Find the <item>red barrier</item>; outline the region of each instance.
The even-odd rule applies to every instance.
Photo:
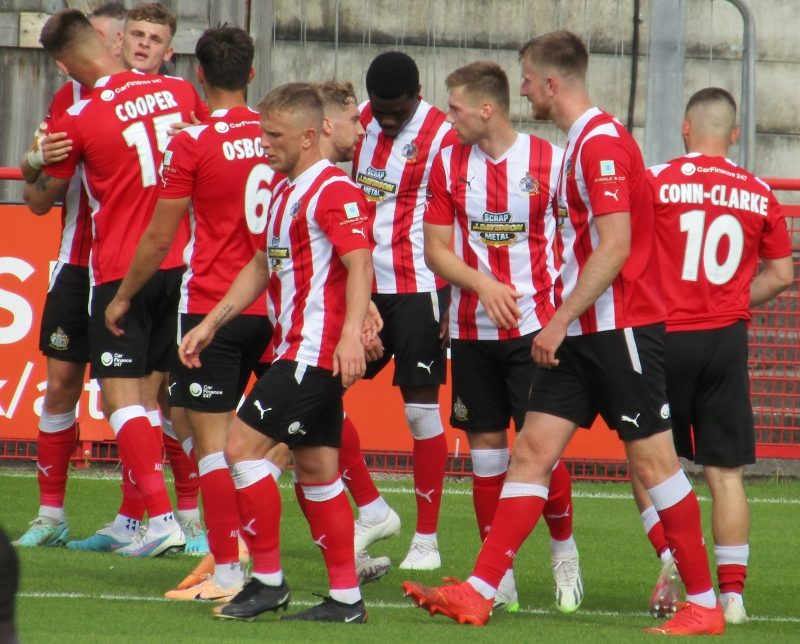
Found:
[[[45,381],[45,363],[38,350],[38,327],[52,259],[56,257],[59,233],[59,217],[55,212],[43,217],[32,216],[25,206],[0,206],[0,216],[9,234],[0,238],[0,457],[32,459]],[[800,328],[797,287],[779,298],[776,308],[756,312],[751,331],[752,348],[751,365],[759,457],[800,458],[800,382],[795,335],[787,340],[782,330]],[[398,391],[391,386],[392,368],[388,368],[372,382],[360,382],[345,396],[345,408],[359,429],[364,450],[377,469],[406,472],[412,443],[404,418],[403,404]],[[591,431],[578,431],[564,454],[579,478],[626,478],[623,446],[600,420]],[[113,434],[101,415],[98,388],[94,381],[87,381],[78,409],[82,444],[76,456],[82,459],[87,451],[90,460],[116,460]],[[447,420],[450,403],[449,387],[443,388],[440,402],[451,459],[448,467],[451,473],[469,472],[468,449],[462,433],[449,427]],[[800,190],[800,180],[768,179],[775,190]],[[792,232],[800,234],[800,206],[786,206]],[[18,169],[0,168],[0,178],[20,178]]]

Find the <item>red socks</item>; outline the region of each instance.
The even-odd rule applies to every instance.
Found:
[[[573,509],[571,501],[571,478],[563,461],[559,460],[552,472],[547,501],[544,508],[543,514],[553,540],[564,541],[572,536],[573,520]]]
[[[70,458],[75,450],[77,438],[77,423],[73,422],[70,426],[65,429],[54,432],[39,431],[38,438],[37,470],[40,500],[40,504],[52,507],[63,508],[65,495]]]
[[[487,477],[473,475],[472,479],[473,485],[473,503],[481,542],[485,539],[491,527],[495,514],[504,482],[507,474],[505,472],[501,474]]]
[[[339,470],[342,481],[346,486],[357,506],[362,507],[379,498],[380,494],[373,482],[371,476],[362,456],[359,436],[356,428],[348,416],[344,417],[342,431],[342,439],[339,454]]]
[[[416,498],[417,512],[417,519],[416,532],[422,534],[435,534],[437,530],[447,457],[447,446],[444,434],[440,434],[431,438],[421,440],[414,439],[413,455],[414,459],[414,470],[413,474]]]
[[[179,441],[166,434],[163,434],[163,442],[167,457],[173,472],[177,506],[178,511],[198,508],[198,495],[199,485],[197,464],[185,454]]]
[[[205,522],[209,547],[217,564],[235,563],[239,561],[238,548],[239,518],[238,514],[235,488],[223,454],[220,452],[204,457],[199,464],[200,471],[199,484],[202,492]]]

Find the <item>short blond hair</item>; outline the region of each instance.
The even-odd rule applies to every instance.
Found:
[[[488,98],[493,101],[506,115],[510,111],[510,91],[508,78],[505,72],[498,64],[491,61],[477,61],[454,70],[447,76],[445,82],[447,88],[450,92],[457,87],[464,87],[467,93],[473,96]]]
[[[127,21],[143,21],[155,24],[166,25],[169,27],[171,35],[174,36],[177,29],[177,17],[173,12],[158,2],[139,3],[129,11],[127,17]]]
[[[263,118],[279,113],[289,114],[293,116],[302,115],[306,117],[308,122],[313,122],[313,126],[317,129],[321,129],[324,117],[324,107],[321,95],[312,84],[300,82],[292,82],[273,88],[259,103],[258,108]]]
[[[353,84],[349,81],[328,80],[323,82],[315,83],[313,86],[318,92],[326,109],[334,106],[343,108],[351,104],[357,104],[357,99]]]

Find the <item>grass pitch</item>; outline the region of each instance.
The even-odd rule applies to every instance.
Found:
[[[522,610],[515,614],[497,613],[486,628],[461,627],[442,617],[432,619],[402,596],[400,584],[406,577],[434,585],[445,575],[468,576],[479,545],[468,481],[448,481],[445,491],[439,537],[443,566],[442,571],[411,573],[394,569],[382,581],[365,586],[363,592],[369,611],[369,623],[362,626],[281,623],[270,613],[249,624],[213,621],[209,604],[170,602],[162,598],[198,561],[193,557],[174,555],[152,560],[129,560],[117,555],[72,552],[62,548],[20,550],[22,577],[17,606],[17,625],[22,643],[46,643],[167,642],[216,643],[258,641],[293,642],[453,642],[609,642],[653,640],[641,630],[656,623],[646,612],[648,597],[660,567],[645,536],[627,484],[574,484],[575,531],[587,594],[581,608],[575,615],[563,615],[554,609],[546,529],[539,525],[514,562]],[[748,483],[752,516],[751,559],[745,598],[752,623],[728,628],[725,638],[730,641],[796,642],[800,637],[800,604],[796,589],[800,560],[800,481],[773,481]],[[327,593],[327,582],[321,555],[313,545],[286,476],[281,484],[284,504],[282,539],[284,573],[292,590],[291,611],[319,601],[312,593]],[[72,538],[84,538],[113,518],[119,503],[119,484],[112,475],[81,471],[70,478],[66,508]],[[34,468],[0,467],[0,522],[13,540],[23,532],[39,506]],[[402,536],[372,545],[372,555],[389,555],[396,565],[404,558],[414,527],[414,496],[410,479],[379,481],[379,488],[404,521]],[[707,542],[711,544],[707,488],[697,483],[705,523]]]

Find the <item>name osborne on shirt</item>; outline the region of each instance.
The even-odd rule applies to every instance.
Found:
[[[144,95],[132,100],[128,100],[115,106],[115,114],[120,121],[125,122],[138,117],[146,116],[155,112],[178,107],[178,106],[171,92],[165,90]]]
[[[222,145],[223,154],[227,160],[251,158],[264,156],[264,152],[261,146],[260,138],[257,137],[253,138],[243,138],[232,141],[224,141]]]
[[[707,201],[714,205],[745,210],[764,216],[767,216],[768,202],[767,197],[744,189],[719,185],[713,185],[709,191],[704,190],[703,184],[695,183],[684,183],[680,184],[665,184],[660,187],[658,196],[661,203],[703,204]]]

